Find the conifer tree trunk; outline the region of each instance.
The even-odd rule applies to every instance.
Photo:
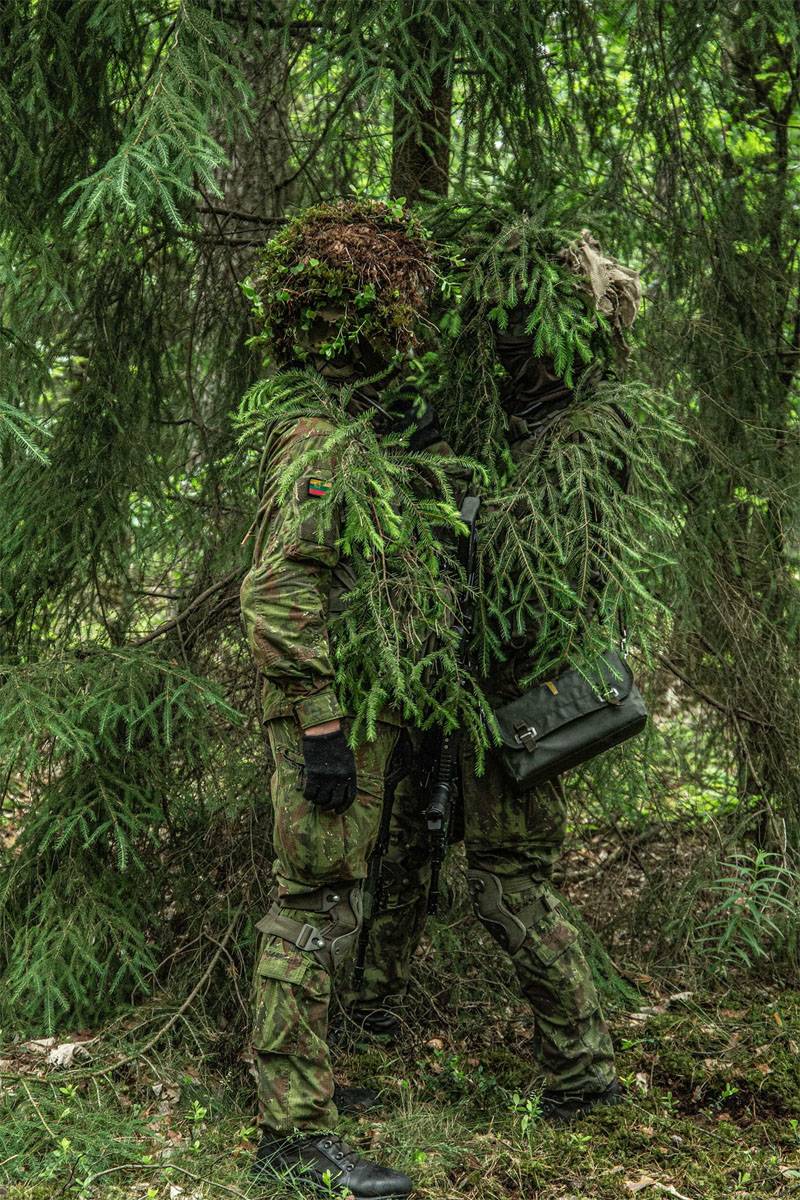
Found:
[[[287,121],[291,55],[286,45],[253,24],[240,31],[242,70],[252,90],[252,126],[225,147],[230,161],[218,175],[220,198],[209,197],[199,207],[198,217],[207,234],[196,268],[196,296],[189,344],[200,349],[186,365],[187,403],[194,426],[187,452],[187,478],[200,473],[206,481],[202,499],[210,514],[210,532],[195,574],[177,594],[172,616],[185,611],[218,582],[220,556],[225,559],[231,544],[230,527],[222,512],[222,464],[228,446],[210,434],[233,399],[253,381],[260,368],[258,358],[246,346],[252,331],[250,310],[238,284],[250,273],[259,245],[273,234],[297,185],[290,167],[292,150]],[[203,652],[205,605],[194,623],[182,626],[172,635],[182,655],[191,661],[194,651]],[[227,343],[227,361],[235,370],[207,372],[202,348],[208,341],[217,349]],[[232,577],[221,596],[230,598],[238,594],[238,577]],[[234,603],[226,608],[228,623],[236,611]],[[212,593],[211,603],[220,602],[220,594]]]
[[[411,37],[416,56],[430,67],[426,98],[422,100],[417,89],[401,81],[395,99],[390,193],[392,197],[405,197],[409,203],[416,202],[424,192],[446,197],[449,181],[452,99],[452,88],[446,56],[431,27],[420,20],[411,24]]]

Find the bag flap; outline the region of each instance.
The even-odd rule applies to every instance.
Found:
[[[610,650],[603,655],[593,682],[590,682],[574,669],[566,671],[553,680],[534,687],[517,699],[495,710],[495,715],[504,744],[508,749],[521,750],[526,748],[521,742],[517,731],[519,726],[532,730],[536,741],[573,721],[613,704],[618,705],[629,697],[633,684],[633,676],[627,664],[616,651]]]

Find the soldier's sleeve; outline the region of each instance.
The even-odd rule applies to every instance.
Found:
[[[242,613],[250,647],[262,675],[290,699],[303,729],[342,716],[333,685],[334,674],[328,634],[328,606],[332,569],[338,561],[339,513],[325,509],[328,518],[321,527],[314,505],[323,501],[333,479],[334,463],[323,447],[332,426],[321,420],[303,419],[279,440],[270,460],[269,471],[273,481],[299,457],[317,448],[290,494],[280,505],[273,505],[268,524],[259,539],[255,560],[242,586]]]

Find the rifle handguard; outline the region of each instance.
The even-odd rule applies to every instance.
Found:
[[[453,806],[452,799],[458,767],[456,750],[457,732],[442,733],[437,765],[430,794],[430,801],[426,810],[426,820],[431,842],[431,871],[427,910],[429,914],[435,915],[438,909],[439,886],[440,874],[449,841]],[[462,503],[460,515],[469,532],[462,559],[468,586],[468,597],[474,584],[476,564],[476,540],[477,518],[480,506],[480,497],[467,495]],[[466,660],[468,643],[472,627],[471,612],[468,611],[458,626],[459,643],[456,653],[456,661],[459,669]]]
[[[432,797],[426,813],[428,830],[432,832],[440,831],[445,821],[449,809],[451,789],[449,781],[439,781],[434,787]]]

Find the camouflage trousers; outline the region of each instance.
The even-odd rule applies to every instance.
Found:
[[[354,805],[342,817],[318,812],[302,795],[301,731],[293,720],[281,718],[268,723],[275,764],[272,785],[275,825],[275,901],[270,915],[258,924],[263,932],[253,986],[253,1053],[258,1085],[259,1123],[273,1131],[326,1129],[336,1125],[331,1062],[327,1044],[328,1017],[333,987],[344,988],[360,926],[360,890],[379,828],[385,774],[400,731],[394,726],[380,724],[377,739],[357,750],[358,792]],[[561,789],[552,786],[521,797],[511,793],[499,764],[489,757],[486,773],[478,779],[468,753],[461,764],[466,848],[473,904],[480,919],[512,958],[521,989],[533,1012],[535,1051],[549,1090],[582,1093],[603,1090],[614,1078],[613,1048],[577,931],[567,920],[549,880],[564,839],[565,811]],[[430,854],[424,817],[425,801],[410,775],[397,786],[389,851],[384,864],[385,900],[371,927],[364,986],[356,1001],[360,1010],[399,1001],[407,988],[410,962],[424,926]]]

